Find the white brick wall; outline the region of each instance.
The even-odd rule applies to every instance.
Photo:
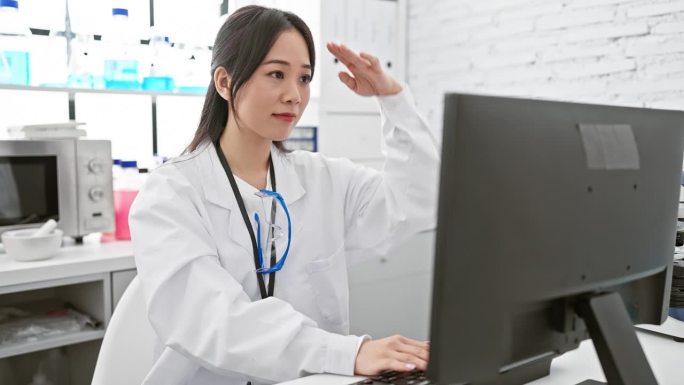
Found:
[[[448,91],[536,97],[597,103],[684,110],[684,0],[408,0],[408,80],[420,108],[434,127],[441,130],[444,93]]]

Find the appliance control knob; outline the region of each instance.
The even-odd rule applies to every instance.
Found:
[[[98,174],[102,172],[103,171],[103,167],[102,162],[96,159],[93,159],[88,162],[88,169],[93,173]]]
[[[94,187],[89,190],[89,196],[92,201],[97,202],[103,199],[104,197],[104,191],[102,188],[98,187]]]

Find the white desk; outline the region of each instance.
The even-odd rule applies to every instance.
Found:
[[[550,375],[529,383],[531,385],[565,385],[576,384],[587,379],[606,381],[591,340],[586,340],[580,344],[579,348],[553,360]],[[684,343],[675,342],[671,339],[644,332],[636,333],[660,385],[680,385],[684,383]],[[351,384],[364,378],[362,377],[351,377],[323,374],[306,377],[284,383],[280,385],[342,385]]]

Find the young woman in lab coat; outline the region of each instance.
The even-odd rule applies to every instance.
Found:
[[[349,335],[347,257],[350,252],[384,252],[413,233],[434,226],[439,160],[435,140],[416,110],[409,91],[383,71],[376,57],[357,53],[344,46],[329,42],[327,49],[350,70],[339,74],[340,81],[361,96],[376,96],[383,115],[385,162],[383,172],[305,151],[284,152],[281,141],[286,139],[303,113],[310,98],[309,84],[315,69],[314,47],[309,29],[296,15],[278,10],[252,6],[239,9],[222,25],[214,45],[211,70],[213,75],[196,135],[185,154],[154,170],[134,204],[130,218],[136,262],[147,305],[149,319],[159,339],[158,350],[145,384],[218,384],[273,383],[315,373],[372,375],[387,370],[426,369],[429,344],[400,336],[374,340],[366,336]],[[281,228],[281,237],[260,249],[256,242],[269,238],[269,222]],[[280,193],[283,201],[257,196],[262,188]]]

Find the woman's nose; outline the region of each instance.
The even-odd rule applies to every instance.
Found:
[[[283,97],[283,101],[287,103],[298,104],[301,102],[301,95],[298,84],[295,82],[288,82],[288,86],[284,93]]]

